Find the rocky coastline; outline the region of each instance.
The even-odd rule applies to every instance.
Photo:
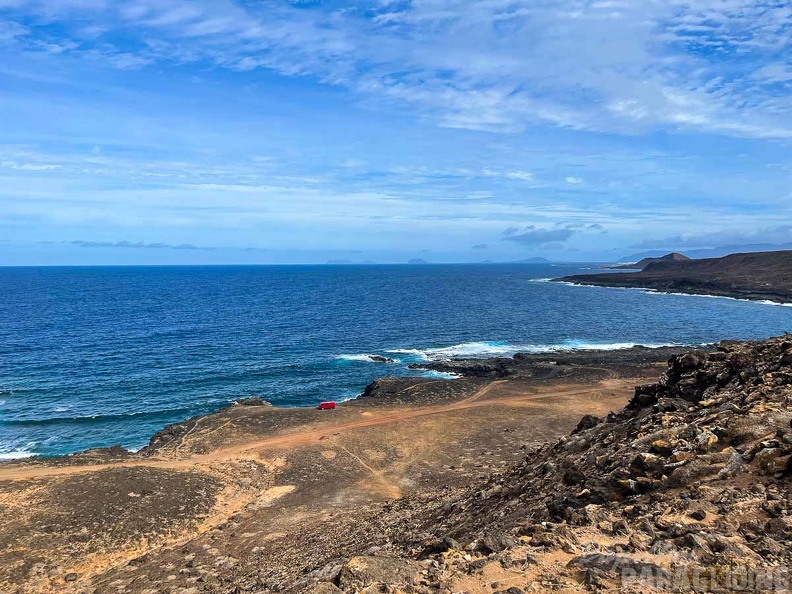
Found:
[[[551,591],[729,591],[734,579],[783,580],[782,569],[792,563],[792,510],[788,506],[792,475],[792,335],[756,342],[724,342],[695,349],[637,347],[620,351],[572,351],[481,360],[434,362],[428,368],[460,374],[461,379],[379,378],[360,397],[331,412],[308,409],[280,409],[254,399],[166,428],[140,453],[88,452],[61,460],[0,466],[0,590],[6,592],[174,593],[235,592],[490,592],[514,594]]]
[[[616,272],[570,276],[552,279],[556,282],[565,282],[577,285],[645,289],[661,292],[728,297],[738,299],[792,303],[792,251],[735,254],[721,258],[678,261],[659,261],[651,263],[639,272]]]

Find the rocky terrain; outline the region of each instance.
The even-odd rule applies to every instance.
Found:
[[[787,568],[792,562],[792,335],[757,342],[725,342],[697,351],[634,349],[618,352],[572,352],[432,364],[467,374],[463,379],[382,378],[367,389],[366,395],[328,415],[307,409],[289,411],[253,401],[164,430],[138,455],[111,453],[103,463],[100,451],[72,461],[9,465],[0,469],[0,574],[3,592],[169,593],[308,592],[501,593],[542,592],[789,592]]]
[[[660,291],[723,296],[746,299],[792,302],[792,251],[779,251],[738,254],[734,254],[721,258],[680,261],[659,261],[649,264],[641,272],[613,273],[569,276],[554,280],[584,285],[645,288]]]
[[[385,535],[368,554],[339,562],[329,571],[332,584],[309,584],[320,575],[312,574],[299,585],[318,592],[359,591],[473,592],[590,591],[678,592],[789,591],[790,583],[786,568],[792,563],[792,511],[789,498],[792,470],[792,340],[792,336],[751,343],[724,342],[711,351],[695,351],[672,357],[664,378],[658,383],[639,386],[623,411],[602,417],[585,416],[568,436],[529,451],[521,463],[470,487],[414,496],[391,504],[376,521]]]

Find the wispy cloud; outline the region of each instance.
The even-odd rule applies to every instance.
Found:
[[[536,180],[532,172],[516,170],[499,171],[488,168],[486,168],[482,171],[482,175],[486,177],[499,178],[510,180],[515,180],[529,182]]]
[[[368,99],[408,104],[448,127],[512,132],[536,123],[583,130],[636,131],[648,128],[690,128],[723,135],[786,138],[792,136],[789,98],[790,10],[787,4],[766,0],[671,0],[667,2],[592,2],[536,0],[471,3],[465,0],[400,3],[368,3],[340,8],[318,6],[309,11],[288,3],[200,2],[196,0],[133,0],[124,3],[18,0],[5,10],[7,20],[0,34],[23,45],[29,51],[57,51],[90,60],[105,59],[109,66],[126,69],[156,64],[200,63],[242,72],[265,69],[287,76],[307,77],[350,90]],[[64,23],[66,33],[58,36],[40,23]],[[117,41],[119,31],[136,41],[122,46]],[[96,25],[84,27],[88,18]],[[42,36],[50,45],[40,46]]]

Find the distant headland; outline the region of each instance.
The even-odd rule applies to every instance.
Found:
[[[553,280],[581,285],[630,288],[644,288],[664,292],[710,295],[755,300],[768,300],[776,302],[792,302],[792,251],[782,251],[733,254],[725,257],[695,260],[687,259],[680,254],[673,254],[647,262],[640,262],[630,267],[636,268],[643,264],[641,272],[607,273],[567,276]]]

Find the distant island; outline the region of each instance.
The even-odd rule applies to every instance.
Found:
[[[734,254],[725,257],[696,260],[660,259],[650,263],[638,273],[606,273],[569,276],[553,280],[577,284],[610,287],[627,287],[652,289],[658,291],[721,296],[757,300],[769,300],[779,302],[792,302],[792,251],[763,252]]]

